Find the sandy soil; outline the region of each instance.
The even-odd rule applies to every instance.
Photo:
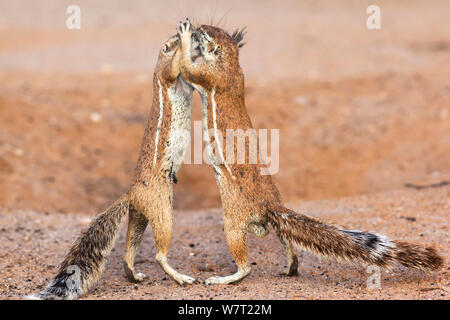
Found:
[[[140,285],[128,283],[122,268],[122,261],[125,249],[125,228],[123,228],[114,251],[109,258],[103,278],[86,299],[384,299],[448,299],[450,286],[448,279],[449,267],[447,263],[441,271],[431,274],[399,268],[381,272],[381,289],[367,289],[368,274],[363,266],[342,264],[329,260],[319,259],[308,253],[299,253],[299,277],[289,278],[277,275],[285,266],[282,248],[274,234],[262,239],[251,236],[249,246],[249,256],[253,270],[252,274],[238,285],[205,286],[201,284],[181,287],[167,277],[154,260],[155,249],[150,230],[146,230],[146,236],[137,259],[137,269],[149,277]],[[318,200],[290,206],[296,210],[343,225],[366,230],[375,230],[396,239],[401,239],[423,245],[433,244],[448,262],[449,254],[448,221],[450,186],[420,191],[403,190],[366,196],[344,198],[337,200]],[[88,223],[90,216],[77,214],[48,214],[16,210],[1,212],[0,229],[0,240],[4,249],[0,254],[0,268],[3,278],[0,288],[0,298],[17,298],[43,287],[55,272],[56,267],[78,232]],[[235,272],[235,266],[227,250],[222,229],[221,212],[217,209],[175,212],[174,237],[169,259],[173,267],[200,280],[216,274],[225,275]]]
[[[314,215],[356,227],[384,232],[391,236],[424,244],[433,243],[448,257],[449,188],[445,187],[416,191],[403,188],[406,183],[430,184],[450,180],[450,39],[450,5],[448,1],[386,1],[378,1],[382,11],[382,31],[370,31],[365,28],[366,8],[373,1],[287,1],[282,4],[256,1],[206,2],[154,1],[78,1],[82,11],[82,29],[74,32],[65,28],[65,3],[57,0],[29,1],[0,1],[0,258],[1,296],[16,298],[45,284],[78,231],[90,217],[106,207],[126,190],[131,180],[152,97],[152,70],[160,44],[174,32],[177,21],[185,15],[203,23],[212,20],[229,30],[246,25],[248,42],[241,52],[241,63],[246,76],[246,103],[255,128],[280,129],[280,169],[274,177],[285,201]],[[250,298],[447,298],[448,282],[447,268],[432,276],[401,271],[383,275],[382,291],[372,292],[364,287],[367,276],[363,268],[323,262],[306,254],[302,256],[301,276],[296,281],[275,276],[283,264],[280,246],[272,237],[259,241],[252,239],[251,258],[256,263],[253,274],[240,285],[225,287],[203,287],[179,288],[162,274],[152,260],[154,248],[148,237],[142,251],[140,266],[151,278],[136,289],[126,283],[120,266],[123,247],[122,235],[104,278],[89,298]],[[175,186],[176,230],[171,259],[178,268],[203,279],[214,273],[225,274],[234,271],[221,230],[218,192],[211,169],[205,165],[184,165],[179,174],[179,183]],[[201,119],[199,97],[194,97],[194,119]],[[400,217],[416,217],[415,223]],[[206,236],[213,240],[201,243]]]

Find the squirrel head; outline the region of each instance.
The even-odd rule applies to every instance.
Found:
[[[173,66],[172,61],[179,46],[180,41],[178,35],[175,35],[168,39],[160,49],[158,59],[154,71],[154,75],[155,79],[159,79],[162,83],[166,83],[171,82],[177,78],[180,72],[179,68]]]
[[[176,51],[176,50],[179,46],[180,41],[178,35],[174,35],[166,41],[160,50],[158,60],[158,64],[161,66],[168,65],[166,64],[170,63]]]
[[[225,31],[217,27],[206,25],[202,25],[193,32],[193,40],[198,42],[198,47],[204,60],[211,62],[218,62],[223,61],[233,65],[239,65],[239,49],[246,43],[241,43],[245,34],[245,28],[235,31],[232,36]]]

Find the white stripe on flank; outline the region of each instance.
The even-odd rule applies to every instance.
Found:
[[[233,179],[235,179],[235,178],[232,173],[231,170],[228,165],[225,161],[221,145],[219,141],[218,140],[218,132],[216,118],[216,103],[214,98],[215,94],[215,89],[214,87],[211,93],[212,106],[213,110],[213,119],[214,133],[215,139],[217,144],[221,159],[225,166],[228,172],[229,172]]]
[[[205,90],[199,86],[198,87],[199,92],[201,92],[202,104],[202,113],[203,135],[203,140],[205,143],[206,149],[208,153],[210,161],[210,163],[219,174],[222,175],[221,170],[215,163],[212,151],[211,143],[209,134],[208,125],[208,96],[206,95]]]
[[[164,108],[162,91],[161,84],[159,80],[158,79],[159,93],[159,98],[160,110],[156,132],[155,139],[155,147],[153,163],[154,167],[156,164],[158,147],[159,133],[161,127],[163,115],[163,108]]]

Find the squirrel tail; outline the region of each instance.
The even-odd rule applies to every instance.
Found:
[[[99,279],[104,269],[106,259],[112,249],[122,223],[129,210],[129,205],[128,196],[124,195],[112,205],[102,213],[98,215],[82,233],[75,242],[63,261],[56,276],[42,292],[26,297],[29,299],[43,299],[47,300],[64,299],[75,299],[88,291]]]
[[[326,224],[316,219],[295,212],[284,207],[269,210],[269,222],[277,234],[282,238],[292,243],[300,249],[306,250],[320,256],[333,257],[341,261],[360,262],[367,265],[373,264],[382,267],[389,267],[397,262],[407,267],[428,271],[438,270],[443,264],[443,259],[434,248],[425,248],[420,246],[399,241],[391,240],[384,236],[373,233],[353,230],[345,230],[335,226]]]

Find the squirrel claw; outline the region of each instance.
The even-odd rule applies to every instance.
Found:
[[[189,18],[186,18],[186,20],[184,22],[182,21],[179,22],[179,29],[180,33],[187,33],[191,32],[191,24]]]
[[[199,282],[195,279],[189,276],[184,275],[180,274],[179,274],[175,276],[174,275],[174,279],[178,284],[182,286],[186,284],[194,284]]]

